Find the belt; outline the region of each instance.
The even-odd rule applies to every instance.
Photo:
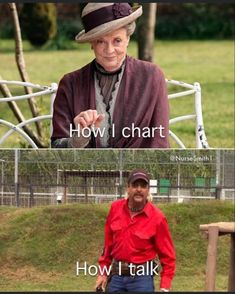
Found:
[[[146,262],[142,264],[137,264],[114,260],[112,264],[112,269],[111,274],[114,275],[131,276],[140,275],[151,274],[149,268],[150,270],[150,265],[152,261]]]

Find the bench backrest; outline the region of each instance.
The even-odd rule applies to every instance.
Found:
[[[24,87],[27,86],[37,91],[32,94],[23,95],[11,97],[4,98],[0,98],[0,103],[12,101],[17,101],[25,99],[29,99],[31,97],[38,97],[44,95],[50,95],[50,113],[29,119],[17,124],[14,124],[6,120],[0,119],[0,123],[6,126],[10,129],[0,137],[0,147],[10,135],[14,132],[16,132],[22,136],[32,148],[37,148],[37,146],[33,140],[28,136],[22,128],[23,127],[34,122],[43,120],[48,119],[50,120],[50,127],[52,131],[52,122],[53,104],[57,89],[57,84],[52,82],[51,86],[43,86],[36,84],[17,81],[12,81],[0,80],[0,84],[11,85],[15,85]],[[165,80],[169,85],[173,85],[185,88],[184,90],[177,93],[171,94],[168,97],[170,100],[186,96],[194,97],[194,114],[188,114],[171,118],[169,122],[170,126],[178,122],[187,120],[191,119],[195,121],[195,148],[208,148],[208,145],[205,133],[203,122],[201,100],[201,91],[200,84],[196,82],[193,85],[178,81],[172,80]],[[171,137],[177,144],[181,148],[186,148],[184,144],[180,138],[174,133],[170,129],[169,134]]]

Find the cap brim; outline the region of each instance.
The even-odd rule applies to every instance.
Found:
[[[92,41],[96,39],[114,31],[134,21],[140,16],[142,15],[142,6],[137,6],[139,7],[135,7],[133,12],[129,15],[125,17],[111,21],[107,23],[105,23],[93,29],[86,33],[85,34],[85,30],[82,30],[75,38],[76,42],[83,43]]]
[[[134,177],[132,177],[132,179],[128,182],[131,184],[132,184],[136,181],[138,180],[142,180],[146,182],[148,185],[149,183],[149,181],[146,177],[142,176],[144,177],[138,176]]]

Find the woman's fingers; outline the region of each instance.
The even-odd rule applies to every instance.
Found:
[[[76,128],[80,127],[82,129],[86,127],[87,127],[87,123],[85,119],[82,117],[77,117],[74,119],[74,123]]]
[[[95,127],[99,127],[101,123],[105,117],[105,115],[103,114],[99,114],[97,118],[95,123]]]
[[[98,114],[96,110],[92,110],[90,108],[89,110],[79,113],[74,119],[74,123],[76,128],[78,125],[82,128],[89,127],[93,125],[94,125],[97,127],[99,127],[101,122],[104,118],[104,114]]]

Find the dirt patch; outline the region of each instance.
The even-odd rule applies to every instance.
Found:
[[[9,213],[0,213],[0,222],[4,222],[6,219],[7,218],[9,217]]]
[[[5,212],[0,212],[0,221],[9,221],[19,216],[20,215],[22,215],[25,210],[26,212],[26,208],[24,211],[20,209],[17,210],[16,208],[16,210],[12,211],[14,210]]]
[[[8,279],[16,281],[17,280],[23,281],[27,281],[41,283],[45,283],[54,281],[58,280],[60,277],[59,273],[53,272],[43,272],[32,266],[28,266],[26,265],[15,269],[8,266],[1,266],[0,273],[1,276],[3,276]]]

